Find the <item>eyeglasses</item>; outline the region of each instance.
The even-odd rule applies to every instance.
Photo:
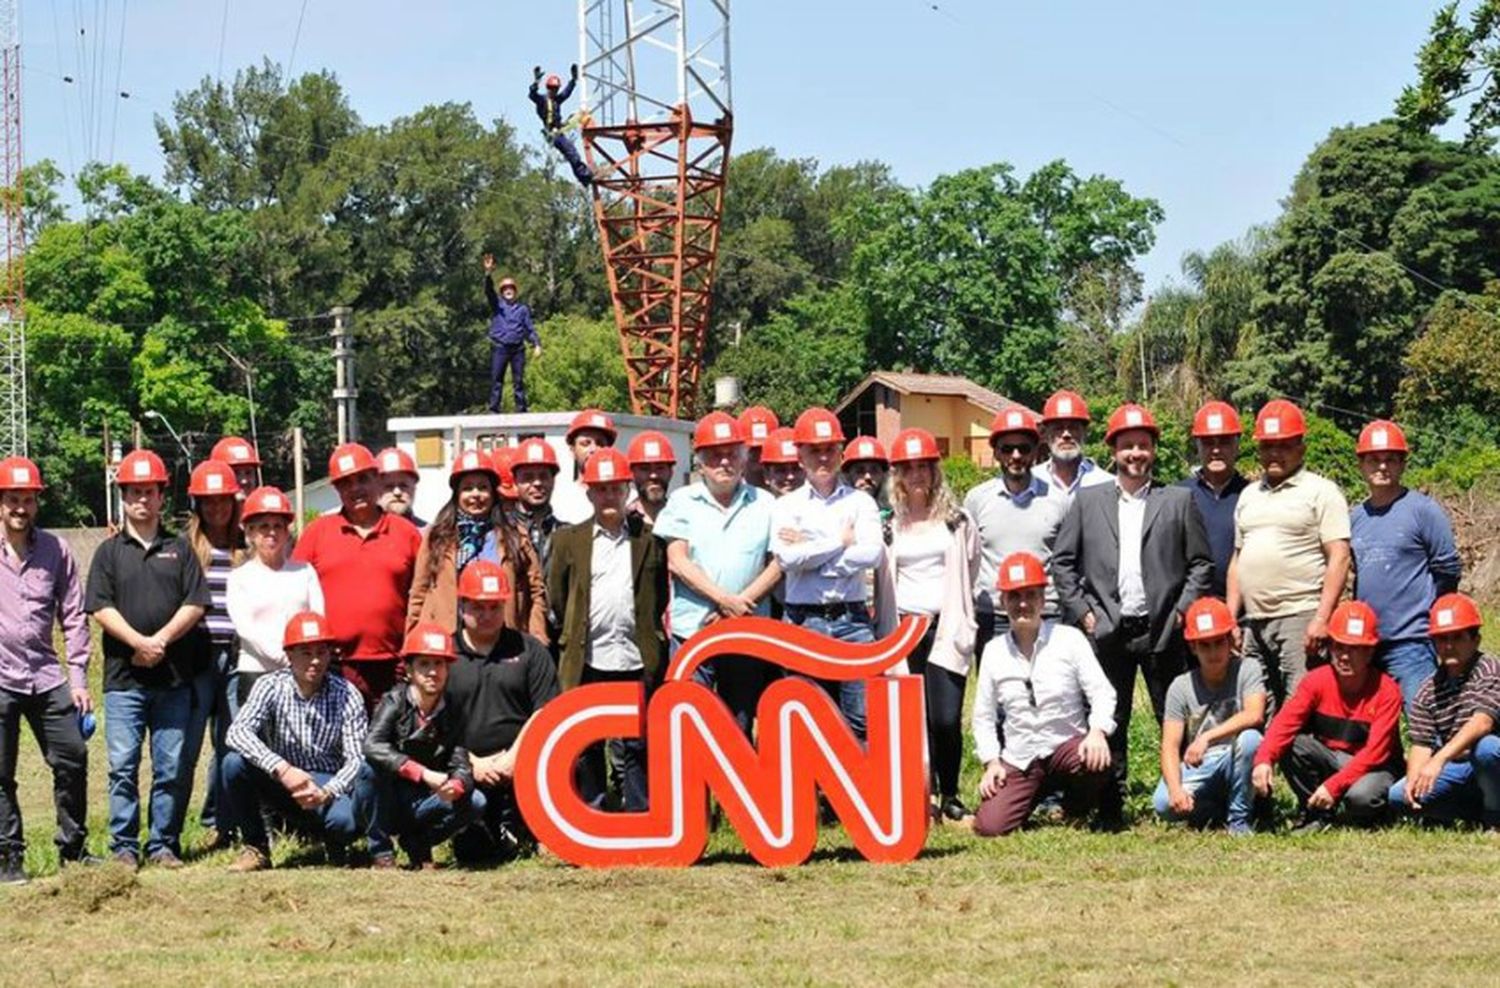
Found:
[[[1003,455],[1010,455],[1016,453],[1027,455],[1031,454],[1035,449],[1034,444],[1024,443],[1002,443],[997,446],[999,452]]]

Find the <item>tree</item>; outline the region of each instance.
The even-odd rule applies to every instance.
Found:
[[[1440,453],[1480,444],[1492,445],[1500,431],[1500,284],[1492,283],[1484,295],[1478,296],[1453,291],[1445,292],[1424,318],[1419,334],[1407,351],[1403,363],[1404,376],[1397,396],[1396,411],[1401,421],[1423,434],[1425,449],[1418,449],[1429,461]]]
[[[1500,122],[1500,79],[1495,70],[1500,67],[1500,1],[1481,0],[1470,14],[1467,26],[1460,21],[1457,1],[1442,6],[1434,16],[1427,39],[1418,52],[1417,61],[1419,76],[1417,84],[1405,86],[1396,104],[1396,115],[1406,127],[1426,133],[1451,120],[1457,103],[1468,101],[1466,141],[1473,146],[1489,147],[1492,132]]]
[[[545,341],[543,356],[528,362],[528,384],[530,404],[537,411],[557,411],[591,407],[609,409],[629,408],[629,391],[617,332],[612,321],[562,314],[545,321],[539,331]]]

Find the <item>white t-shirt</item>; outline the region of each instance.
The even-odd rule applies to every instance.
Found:
[[[912,527],[894,530],[891,550],[895,555],[895,596],[898,612],[935,616],[940,612],[944,597],[945,558],[953,539],[952,533],[941,520],[933,520]]]
[[[289,558],[279,570],[274,570],[252,557],[230,572],[227,593],[227,610],[240,641],[237,671],[257,673],[273,672],[286,667],[285,652],[282,645],[285,628],[291,617],[302,610],[324,613],[324,599],[317,573],[311,565]]]

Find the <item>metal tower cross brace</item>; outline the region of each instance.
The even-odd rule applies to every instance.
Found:
[[[692,416],[696,402],[716,271],[732,123],[729,77],[729,0],[579,0],[584,143],[586,156],[594,172],[594,206],[633,404],[637,414]]]
[[[22,147],[21,56],[17,0],[0,0],[0,194],[3,198],[3,254],[0,259],[4,266],[0,279],[0,455],[26,455],[27,449],[26,347],[23,267],[25,246],[21,173],[24,162]]]

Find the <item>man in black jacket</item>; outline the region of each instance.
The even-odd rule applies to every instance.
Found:
[[[1159,430],[1149,410],[1127,403],[1111,414],[1106,436],[1116,463],[1115,483],[1079,489],[1058,531],[1051,560],[1052,574],[1064,616],[1092,638],[1101,664],[1116,692],[1115,728],[1109,739],[1114,786],[1104,795],[1099,816],[1101,826],[1114,830],[1122,826],[1127,767],[1126,748],[1137,667],[1141,670],[1158,724],[1162,722],[1167,687],[1187,666],[1181,625],[1188,605],[1207,592],[1212,574],[1212,562],[1203,520],[1189,490],[1161,485],[1152,476]]]
[[[467,750],[463,746],[463,727],[459,711],[444,700],[449,664],[457,659],[450,634],[438,625],[419,622],[407,636],[403,649],[409,681],[390,690],[376,707],[364,747],[365,756],[376,772],[376,804],[382,832],[399,839],[413,868],[432,869],[431,848],[483,815],[485,797],[477,791]]]

